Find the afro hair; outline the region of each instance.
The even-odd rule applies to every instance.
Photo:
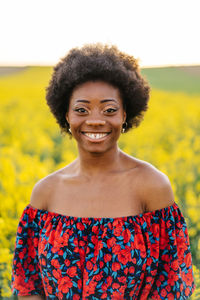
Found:
[[[144,112],[148,109],[148,103],[150,91],[150,88],[147,82],[141,75],[138,64],[138,61],[132,56],[120,51],[114,44],[110,46],[105,44],[98,43],[96,44],[87,44],[81,47],[77,47],[70,50],[65,57],[61,59],[59,63],[54,68],[52,76],[48,86],[46,89],[46,101],[51,111],[60,127],[62,133],[66,132],[71,135],[69,131],[70,126],[65,117],[68,110],[70,97],[74,88],[80,84],[89,81],[101,80],[111,84],[119,89],[121,95],[123,100],[123,106],[126,112],[126,126],[124,132],[126,132],[130,129],[138,126],[143,119]]]

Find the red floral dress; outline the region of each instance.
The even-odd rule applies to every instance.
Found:
[[[156,299],[185,299],[191,296],[196,286],[194,282],[191,253],[187,227],[185,220],[177,204],[174,201],[173,205],[154,211],[132,216],[113,218],[73,217],[35,208],[29,204],[24,209],[18,225],[12,269],[12,281],[11,286],[13,294],[21,296],[38,294],[45,295],[47,299],[70,299],[74,300],[85,299],[140,299],[145,300],[149,298]]]

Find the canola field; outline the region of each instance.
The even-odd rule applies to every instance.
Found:
[[[45,100],[45,89],[47,85],[52,71],[52,67],[27,67],[19,71],[9,72],[0,72],[0,97],[1,101],[0,120],[0,259],[0,299],[17,299],[12,297],[10,288],[11,268],[16,232],[19,218],[24,208],[29,202],[32,189],[36,182],[40,179],[71,162],[77,155],[77,150],[74,140],[61,135],[58,125],[51,114]],[[198,82],[200,77],[199,73],[186,72],[180,69],[167,70],[161,69],[143,69],[143,73],[150,82],[152,86],[151,96],[148,109],[140,126],[121,136],[119,142],[120,148],[127,153],[142,160],[148,161],[168,176],[172,185],[176,202],[180,207],[185,217],[188,228],[192,254],[196,288],[195,292],[190,299],[200,299],[200,133],[200,92]]]

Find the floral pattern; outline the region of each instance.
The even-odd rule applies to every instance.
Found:
[[[140,299],[145,300],[149,298],[156,299],[185,299],[190,297],[196,286],[194,282],[191,253],[188,232],[185,220],[177,204],[174,201],[173,205],[157,210],[133,216],[110,218],[74,217],[35,208],[28,204],[24,210],[18,224],[13,261],[11,286],[13,294],[21,296],[40,294],[49,299],[71,299],[75,300],[84,299]]]

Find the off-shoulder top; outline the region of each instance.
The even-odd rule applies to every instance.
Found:
[[[177,204],[174,202],[171,206],[138,215],[112,218],[78,217],[68,216],[35,208],[29,204],[25,208],[18,223],[13,261],[11,285],[13,295],[45,295],[47,299],[71,299],[76,300],[83,299],[140,299],[145,300],[149,298],[156,299],[185,299],[190,297],[196,287],[194,281],[191,252],[187,227],[185,220]]]

